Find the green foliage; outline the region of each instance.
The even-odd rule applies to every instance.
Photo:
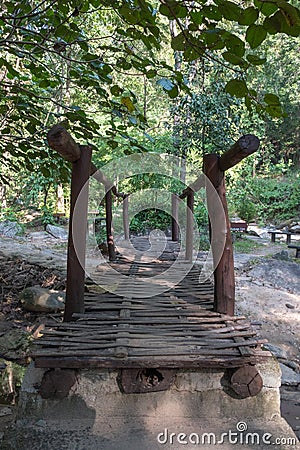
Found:
[[[235,182],[229,186],[229,200],[232,209],[244,219],[248,221],[253,219],[257,219],[264,222],[273,222],[278,223],[283,220],[295,217],[299,217],[300,211],[299,199],[300,197],[300,180],[298,176],[284,177],[280,175],[270,177],[262,176],[253,177],[244,173],[244,177],[238,177]]]
[[[61,120],[79,143],[94,143],[94,161],[100,165],[119,157],[137,152],[152,151],[175,153],[189,159],[192,155],[201,168],[201,153],[223,152],[243,133],[252,132],[260,136],[262,151],[255,157],[257,170],[277,164],[283,155],[286,166],[291,160],[296,167],[300,158],[297,118],[299,114],[298,75],[299,55],[297,38],[300,32],[300,13],[296,3],[283,0],[261,1],[198,0],[187,5],[180,0],[158,1],[135,0],[118,2],[111,0],[90,0],[57,2],[20,0],[4,2],[0,9],[0,113],[2,117],[0,128],[1,184],[10,185],[8,206],[16,209],[14,199],[19,198],[25,207],[34,206],[47,214],[54,209],[57,183],[69,184],[69,166],[48,149],[45,137],[50,126]],[[151,183],[179,191],[169,181],[159,182],[150,176],[124,185],[129,191],[147,187]],[[263,213],[250,194],[245,207],[241,201],[235,206],[244,216],[253,217],[253,203],[257,209],[256,215],[263,217]],[[175,31],[170,34],[169,20]],[[173,53],[177,61],[174,68]]]
[[[42,217],[41,215],[42,220],[42,224],[45,226],[48,224],[55,224],[55,220],[54,215],[53,216],[54,211],[49,209],[48,208],[47,206],[43,206],[41,209]]]
[[[130,231],[133,233],[148,233],[152,230],[159,229],[165,232],[171,225],[171,216],[164,211],[153,208],[149,208],[141,211],[134,216],[130,223]]]
[[[16,2],[8,1],[3,3],[0,13],[0,29],[1,33],[0,50],[1,74],[0,110],[4,118],[1,124],[1,155],[7,153],[18,157],[18,166],[32,170],[32,159],[37,155],[41,157],[45,133],[49,126],[59,120],[65,120],[76,137],[84,143],[100,136],[113,150],[118,146],[118,136],[130,140],[131,134],[128,128],[135,127],[145,131],[148,125],[145,109],[132,88],[136,76],[141,76],[159,86],[172,100],[182,93],[189,92],[188,84],[180,70],[174,70],[168,61],[171,49],[181,52],[182,59],[188,63],[197,60],[218,61],[221,66],[226,60],[227,76],[227,91],[232,95],[246,100],[248,106],[254,105],[258,112],[266,111],[274,117],[281,117],[283,112],[279,106],[266,104],[260,99],[255,89],[251,91],[246,80],[246,72],[253,66],[263,64],[264,58],[248,52],[260,47],[270,35],[284,34],[290,36],[298,36],[300,32],[299,8],[284,0],[273,0],[269,2],[249,0],[245,8],[236,1],[216,0],[212,2],[199,0],[188,6],[177,0],[160,2],[158,7],[148,0],[137,0],[117,2],[111,0],[87,0],[80,2],[69,0],[62,2],[20,0]],[[168,20],[175,21],[180,32],[168,39]]]
[[[250,200],[246,198],[242,199],[239,199],[236,205],[236,210],[239,217],[244,220],[248,223],[256,219],[258,213],[257,212],[257,208],[255,204]]]

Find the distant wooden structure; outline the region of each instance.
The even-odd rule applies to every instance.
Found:
[[[142,264],[137,262],[129,263],[124,260],[116,261],[112,220],[112,195],[123,198],[123,222],[125,239],[129,239],[128,194],[119,193],[116,187],[91,161],[91,147],[79,146],[61,125],[55,125],[47,135],[49,145],[72,164],[71,199],[68,252],[66,306],[63,324],[58,324],[56,330],[48,330],[39,342],[39,350],[34,354],[35,362],[38,367],[63,367],[67,368],[96,367],[127,368],[156,367],[170,368],[187,367],[227,367],[236,368],[254,364],[270,354],[260,349],[262,342],[256,339],[249,325],[245,325],[240,317],[234,317],[235,290],[233,252],[225,189],[225,172],[259,148],[259,140],[253,135],[242,136],[224,155],[210,154],[204,156],[203,170],[214,191],[214,197],[207,191],[207,204],[210,217],[214,217],[216,194],[222,208],[220,219],[220,229],[211,234],[213,254],[215,265],[213,286],[209,281],[199,285],[199,268],[192,264],[190,271],[183,280],[166,294],[156,295],[147,300],[147,295],[153,288],[153,283],[145,281],[142,290],[136,282],[136,299],[126,293],[128,289],[125,281],[123,298],[113,293],[84,293],[84,269],[88,195],[88,180],[91,175],[105,186],[106,223],[107,241],[110,264],[138,281],[139,276],[158,275],[161,270],[170,268],[169,262]],[[178,205],[179,198],[187,200],[186,228],[186,261],[193,261],[193,219],[194,195],[200,188],[200,177],[179,195],[172,194],[172,203]],[[239,370],[232,379],[236,392],[245,396],[257,394],[262,387],[254,369]],[[224,249],[219,257],[213,243],[222,239],[225,243]],[[178,225],[176,217],[172,224],[172,240],[178,240]],[[245,380],[252,386],[246,395],[242,387]],[[107,272],[107,281],[112,276]],[[109,282],[114,283],[114,274]]]

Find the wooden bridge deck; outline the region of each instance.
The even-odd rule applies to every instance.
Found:
[[[75,314],[73,322],[59,323],[54,327],[46,329],[42,337],[38,339],[32,356],[37,367],[70,368],[154,368],[239,367],[249,363],[254,364],[270,356],[269,352],[261,350],[262,342],[256,336],[250,325],[241,317],[232,317],[213,312],[213,284],[209,281],[199,283],[200,266],[195,264],[183,279],[172,286],[167,286],[168,290],[157,293],[157,286],[162,287],[163,280],[153,278],[173,266],[167,259],[168,252],[163,254],[160,261],[129,261],[122,258],[114,264],[100,266],[87,285],[88,291],[85,295],[85,314]],[[102,293],[95,281],[102,282],[103,278],[110,285],[109,292]],[[116,283],[115,270],[123,275],[120,283]]]

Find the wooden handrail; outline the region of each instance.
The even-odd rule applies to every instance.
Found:
[[[251,134],[248,134],[243,136],[228,150],[220,156],[219,162],[219,166],[220,170],[225,171],[234,166],[244,159],[257,151],[259,147],[260,143],[259,139],[255,136]]]
[[[65,159],[70,162],[76,162],[80,157],[80,147],[68,132],[61,124],[57,124],[52,127],[49,131],[47,135],[47,140],[51,148],[55,150]],[[106,190],[112,190],[113,194],[117,197],[124,198],[125,194],[118,192],[116,187],[105,175],[101,170],[98,170],[96,166],[91,162],[90,175],[94,178],[100,183],[104,185]]]
[[[220,171],[225,171],[233,167],[244,159],[257,151],[259,147],[260,143],[259,139],[255,135],[247,134],[238,139],[238,141],[232,145],[232,147],[224,153],[218,158],[218,166]],[[203,185],[203,179],[202,175],[192,183],[186,188],[182,192],[179,196],[179,198],[183,199],[187,197],[191,191],[197,192]]]

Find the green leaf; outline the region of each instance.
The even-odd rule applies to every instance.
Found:
[[[201,11],[201,12],[205,18],[207,18],[211,20],[219,21],[222,20],[222,16],[221,12],[219,8],[213,5],[208,5],[210,6],[204,6]]]
[[[89,51],[89,47],[86,41],[81,39],[78,39],[77,42],[80,47],[83,51],[87,52]]]
[[[267,31],[266,30],[262,25],[257,25],[253,24],[248,27],[246,34],[246,40],[249,44],[252,49],[257,48],[265,39],[267,35]]]
[[[133,112],[135,109],[135,108],[131,99],[129,98],[131,97],[125,96],[127,97],[122,97],[121,99],[121,103],[127,108],[129,112]]]
[[[42,80],[41,80],[39,84],[40,87],[43,88],[48,88],[50,84],[50,81],[46,79]]]
[[[266,107],[266,111],[270,116],[275,118],[279,118],[284,116],[283,112],[280,106],[276,105],[271,105]]]
[[[278,4],[279,8],[286,21],[286,23],[289,27],[293,27],[300,26],[300,15],[299,10],[290,4],[282,0],[278,2]]]
[[[232,53],[228,52],[224,52],[223,54],[222,52],[222,57],[228,62],[234,65],[242,65],[246,63],[246,61],[238,56]]]
[[[174,49],[172,50],[182,51],[185,49],[186,43],[186,39],[183,33],[181,33],[179,34],[173,38],[172,37],[171,46]]]
[[[190,16],[194,24],[199,25],[201,25],[203,21],[203,16],[201,12],[193,12],[193,10],[190,14]]]
[[[178,89],[178,88],[175,84],[174,87],[170,90],[168,90],[168,93],[169,97],[173,99],[177,97],[179,92]]]
[[[223,38],[223,30],[219,29],[214,29],[212,30],[206,30],[202,33],[201,37],[203,40],[210,48],[215,49],[223,49],[225,46],[225,42]]]
[[[240,25],[250,25],[254,23],[255,23],[259,16],[259,12],[256,8],[252,7],[249,7],[242,11],[240,16],[238,22]]]
[[[233,21],[238,21],[241,15],[241,8],[239,8],[239,6],[232,2],[228,1],[224,1],[219,5],[219,9],[224,18]]]
[[[300,17],[296,21],[294,16],[292,19],[285,11],[281,10],[274,15],[266,18],[263,25],[269,34],[275,34],[280,32],[295,37],[299,36],[300,32]]]
[[[185,61],[190,62],[198,59],[204,52],[204,51],[205,50],[201,51],[202,50],[199,46],[195,47],[196,46],[189,45],[184,51],[184,57]]]
[[[241,57],[244,55],[245,51],[245,44],[240,38],[233,34],[229,34],[225,41],[227,49],[232,53],[240,57]]]
[[[188,15],[188,11],[187,8],[174,1],[169,1],[165,3],[167,4],[161,4],[159,8],[159,12],[163,15],[168,17],[170,19],[180,18],[184,18]]]
[[[280,106],[280,102],[279,97],[273,94],[266,94],[264,97],[264,102],[271,106]]]
[[[245,97],[248,93],[248,89],[246,84],[245,81],[237,79],[232,79],[227,83],[225,87],[225,91],[231,95],[236,97],[241,98]]]
[[[263,15],[268,16],[272,15],[278,8],[275,2],[270,2],[258,0],[254,0],[254,5],[261,11]]]
[[[130,7],[128,2],[127,6],[124,2],[123,5],[120,9],[119,7],[119,12],[127,22],[133,24],[137,24],[140,22],[141,18],[140,10],[139,12],[137,9],[133,10]]]
[[[157,71],[155,69],[151,69],[146,72],[146,77],[149,79],[153,78],[157,75]]]
[[[115,96],[119,96],[122,92],[122,89],[118,86],[116,85],[114,85],[110,87],[111,94]]]
[[[109,140],[108,143],[109,146],[113,149],[117,148],[119,144],[118,143],[117,141],[113,140]]]
[[[260,65],[265,64],[266,60],[266,58],[261,58],[256,55],[250,54],[246,56],[247,60],[253,65]]]

